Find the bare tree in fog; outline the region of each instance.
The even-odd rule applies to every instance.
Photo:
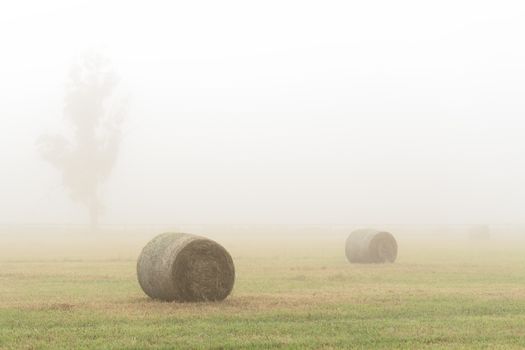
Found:
[[[113,69],[109,59],[98,53],[89,53],[79,58],[77,62],[71,67],[66,85],[64,113],[65,118],[72,130],[72,137],[68,138],[60,135],[43,135],[38,142],[40,152],[43,158],[49,162],[61,172],[64,184],[73,200],[88,208],[92,230],[97,228],[99,216],[103,210],[100,194],[100,186],[109,176],[117,158],[121,136],[121,127],[125,112],[125,103],[115,97],[115,89],[118,83],[118,78]]]

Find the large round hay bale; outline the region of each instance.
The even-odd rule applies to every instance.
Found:
[[[234,285],[235,273],[233,261],[229,253],[219,244],[204,237],[182,233],[164,233],[151,240],[143,249],[138,259],[137,266],[137,272],[139,284],[145,293],[152,298],[167,301],[219,301],[225,299],[230,293]]]
[[[372,229],[360,229],[352,232],[347,238],[345,250],[348,261],[354,263],[377,263],[394,262],[397,257],[397,243],[393,235],[388,232],[374,230]]]

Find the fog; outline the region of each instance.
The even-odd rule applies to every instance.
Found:
[[[19,1],[0,5],[0,122],[0,224],[89,224],[87,207],[73,200],[61,172],[40,156],[38,141],[42,135],[75,135],[65,109],[70,68],[88,52],[97,52],[108,58],[119,77],[118,92],[127,97],[126,118],[119,127],[119,151],[105,181],[100,181],[100,200],[105,209],[98,220],[102,224],[134,225],[261,224],[460,224],[525,225],[525,137],[525,48],[523,44],[525,5],[519,1],[448,1],[434,2],[408,1],[327,2],[285,1],[246,2],[240,1],[143,2],[93,1]],[[94,163],[85,161],[85,172],[93,171]]]

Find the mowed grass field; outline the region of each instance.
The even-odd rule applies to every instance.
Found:
[[[292,239],[240,240],[226,239],[222,242],[234,258],[237,276],[234,291],[223,303],[167,303],[150,300],[143,294],[136,280],[134,257],[146,239],[121,251],[122,246],[105,244],[100,249],[119,257],[105,258],[93,246],[85,245],[83,254],[54,254],[17,258],[13,252],[0,259],[0,349],[115,349],[180,348],[251,349],[288,348],[292,349],[391,348],[484,348],[488,349],[525,348],[525,246],[520,242],[469,242],[461,239],[444,241],[397,239],[400,246],[398,262],[388,265],[351,265],[344,258],[344,239]]]

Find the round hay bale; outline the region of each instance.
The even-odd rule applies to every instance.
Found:
[[[469,232],[469,239],[472,240],[486,240],[490,239],[490,230],[488,225],[478,225],[470,228],[468,234]]]
[[[372,229],[361,229],[352,232],[347,238],[345,250],[346,256],[349,262],[356,263],[377,263],[394,262],[397,257],[397,243],[393,235],[388,232],[374,230]]]
[[[233,287],[235,278],[235,271],[233,261],[229,253],[219,244],[204,237],[182,233],[164,233],[151,240],[143,249],[138,259],[137,266],[137,272],[139,284],[145,293],[152,298],[167,301],[193,302],[198,301],[219,301],[225,299],[230,293]]]

